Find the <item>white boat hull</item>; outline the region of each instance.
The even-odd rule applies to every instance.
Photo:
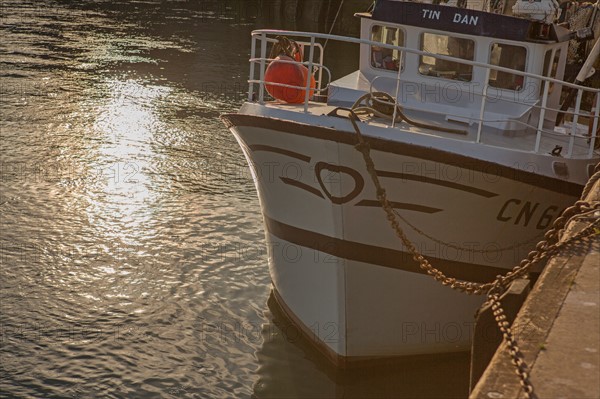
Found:
[[[224,116],[251,165],[265,222],[271,278],[279,301],[284,309],[334,361],[461,351],[469,349],[474,323],[474,313],[484,298],[465,295],[443,286],[424,273],[403,247],[391,228],[376,198],[374,188],[361,155],[354,147],[356,138],[348,120],[331,117],[316,118],[323,127],[261,116],[236,114]],[[445,140],[432,136],[407,134],[385,139],[384,135],[393,130],[365,125],[378,175],[399,215],[405,232],[432,264],[449,276],[472,281],[489,281],[506,269],[512,268],[532,249],[561,210],[573,203],[582,186],[547,176],[553,165],[542,156],[523,153],[450,140],[442,145],[433,141]],[[511,166],[517,161],[522,165],[533,160],[539,169],[536,175]],[[571,167],[584,177],[587,164],[579,162]]]

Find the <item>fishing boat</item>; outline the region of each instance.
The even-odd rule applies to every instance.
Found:
[[[390,0],[377,0],[371,11],[355,14],[361,23],[360,38],[282,30],[257,30],[252,33],[248,99],[237,113],[221,116],[243,150],[253,176],[264,219],[273,296],[286,315],[336,364],[387,357],[455,352],[469,350],[476,311],[484,299],[451,290],[428,276],[394,232],[378,198],[373,174],[379,179],[404,234],[438,270],[461,281],[487,282],[515,266],[536,244],[563,209],[575,202],[600,159],[597,147],[599,90],[563,80],[569,42],[575,34],[555,22],[559,10],[555,1],[516,1],[513,16],[447,5]],[[325,42],[348,42],[360,47],[359,70],[331,82],[331,69],[324,64]],[[368,145],[375,172],[370,173],[362,153],[357,148],[359,133]],[[566,92],[574,93],[570,107],[561,107]]]

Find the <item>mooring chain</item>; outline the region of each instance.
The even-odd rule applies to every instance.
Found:
[[[382,186],[377,175],[375,166],[370,153],[370,147],[363,137],[357,124],[358,117],[351,109],[337,108],[349,112],[348,118],[351,122],[357,135],[358,143],[355,147],[363,156],[366,168],[376,189],[376,195],[394,232],[408,250],[421,269],[443,285],[467,294],[487,295],[487,301],[491,306],[496,321],[506,343],[521,384],[527,398],[535,399],[534,389],[529,379],[528,367],[511,331],[510,326],[500,302],[500,298],[511,282],[525,275],[533,265],[559,252],[561,248],[575,241],[598,233],[596,229],[600,218],[595,217],[593,222],[583,229],[565,240],[560,240],[563,230],[570,220],[582,215],[587,215],[600,210],[600,203],[591,204],[582,200],[578,201],[572,206],[566,209],[554,222],[551,228],[545,233],[544,237],[519,265],[515,267],[504,275],[498,275],[495,280],[489,283],[480,283],[465,281],[460,281],[455,278],[446,276],[443,272],[435,268],[418,250],[405,234],[398,221],[396,213],[387,198],[386,190]]]
[[[409,251],[413,258],[425,272],[441,283],[454,289],[470,294],[482,295],[486,293],[499,282],[506,286],[516,279],[525,275],[532,266],[554,254],[562,247],[573,241],[594,232],[593,225],[598,224],[597,220],[578,234],[571,237],[567,240],[559,242],[560,231],[571,217],[595,208],[585,201],[578,201],[572,206],[566,209],[561,216],[554,221],[552,228],[544,234],[545,239],[537,244],[535,250],[530,252],[524,260],[505,275],[497,277],[495,281],[488,283],[480,283],[464,281],[460,281],[455,278],[446,276],[442,271],[433,267],[430,263],[417,249],[404,233],[397,219],[396,214],[387,197],[386,191],[382,186],[377,175],[375,166],[370,155],[370,147],[364,139],[356,122],[358,118],[352,110],[340,108],[350,113],[349,118],[357,134],[359,142],[355,147],[362,153],[367,170],[376,189],[376,195],[386,214],[387,218],[395,233]]]
[[[497,292],[488,295],[488,301],[491,302],[491,308],[499,329],[508,347],[509,354],[512,362],[516,369],[516,372],[519,378],[521,386],[527,399],[534,399],[536,398],[533,385],[529,379],[529,370],[522,353],[512,333],[511,328],[501,304],[500,299],[501,293]]]

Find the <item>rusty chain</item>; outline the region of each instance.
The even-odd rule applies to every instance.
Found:
[[[529,379],[529,370],[527,365],[524,360],[524,357],[515,339],[506,316],[500,302],[501,292],[495,292],[488,295],[488,301],[491,302],[491,308],[499,329],[503,337],[507,344],[509,353],[512,362],[516,369],[516,372],[519,378],[521,386],[527,399],[534,399],[536,398],[533,385]]]
[[[343,110],[349,113],[348,118],[352,124],[357,135],[358,143],[355,147],[362,154],[366,168],[376,189],[376,195],[394,232],[408,250],[421,269],[443,285],[470,295],[487,295],[487,301],[491,306],[496,321],[506,343],[525,395],[529,399],[535,399],[533,384],[529,381],[528,367],[513,335],[510,326],[500,302],[500,298],[511,282],[527,274],[532,266],[559,252],[561,248],[572,242],[596,233],[595,229],[599,222],[598,217],[586,227],[566,240],[560,241],[563,230],[569,221],[579,215],[588,214],[600,209],[600,203],[591,204],[581,200],[565,210],[554,222],[552,226],[544,235],[544,239],[538,243],[533,251],[515,267],[503,275],[498,275],[494,281],[487,283],[480,283],[465,281],[460,281],[455,278],[446,276],[442,271],[434,267],[418,250],[405,234],[398,221],[396,212],[387,198],[386,190],[382,186],[377,175],[375,166],[370,154],[370,147],[362,135],[357,124],[359,118],[351,109],[343,108],[338,108],[334,111]]]

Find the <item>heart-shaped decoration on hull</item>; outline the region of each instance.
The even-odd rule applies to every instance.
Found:
[[[352,168],[323,162],[318,162],[315,166],[315,172],[317,180],[322,190],[331,201],[336,204],[342,204],[350,201],[360,194],[360,193],[364,187],[364,180],[360,173]],[[354,188],[346,195],[341,197],[332,195],[332,194],[328,189],[323,181],[322,174],[323,171],[327,171],[340,175],[339,184],[341,184],[342,180],[341,178],[343,174],[348,175],[354,180]]]

